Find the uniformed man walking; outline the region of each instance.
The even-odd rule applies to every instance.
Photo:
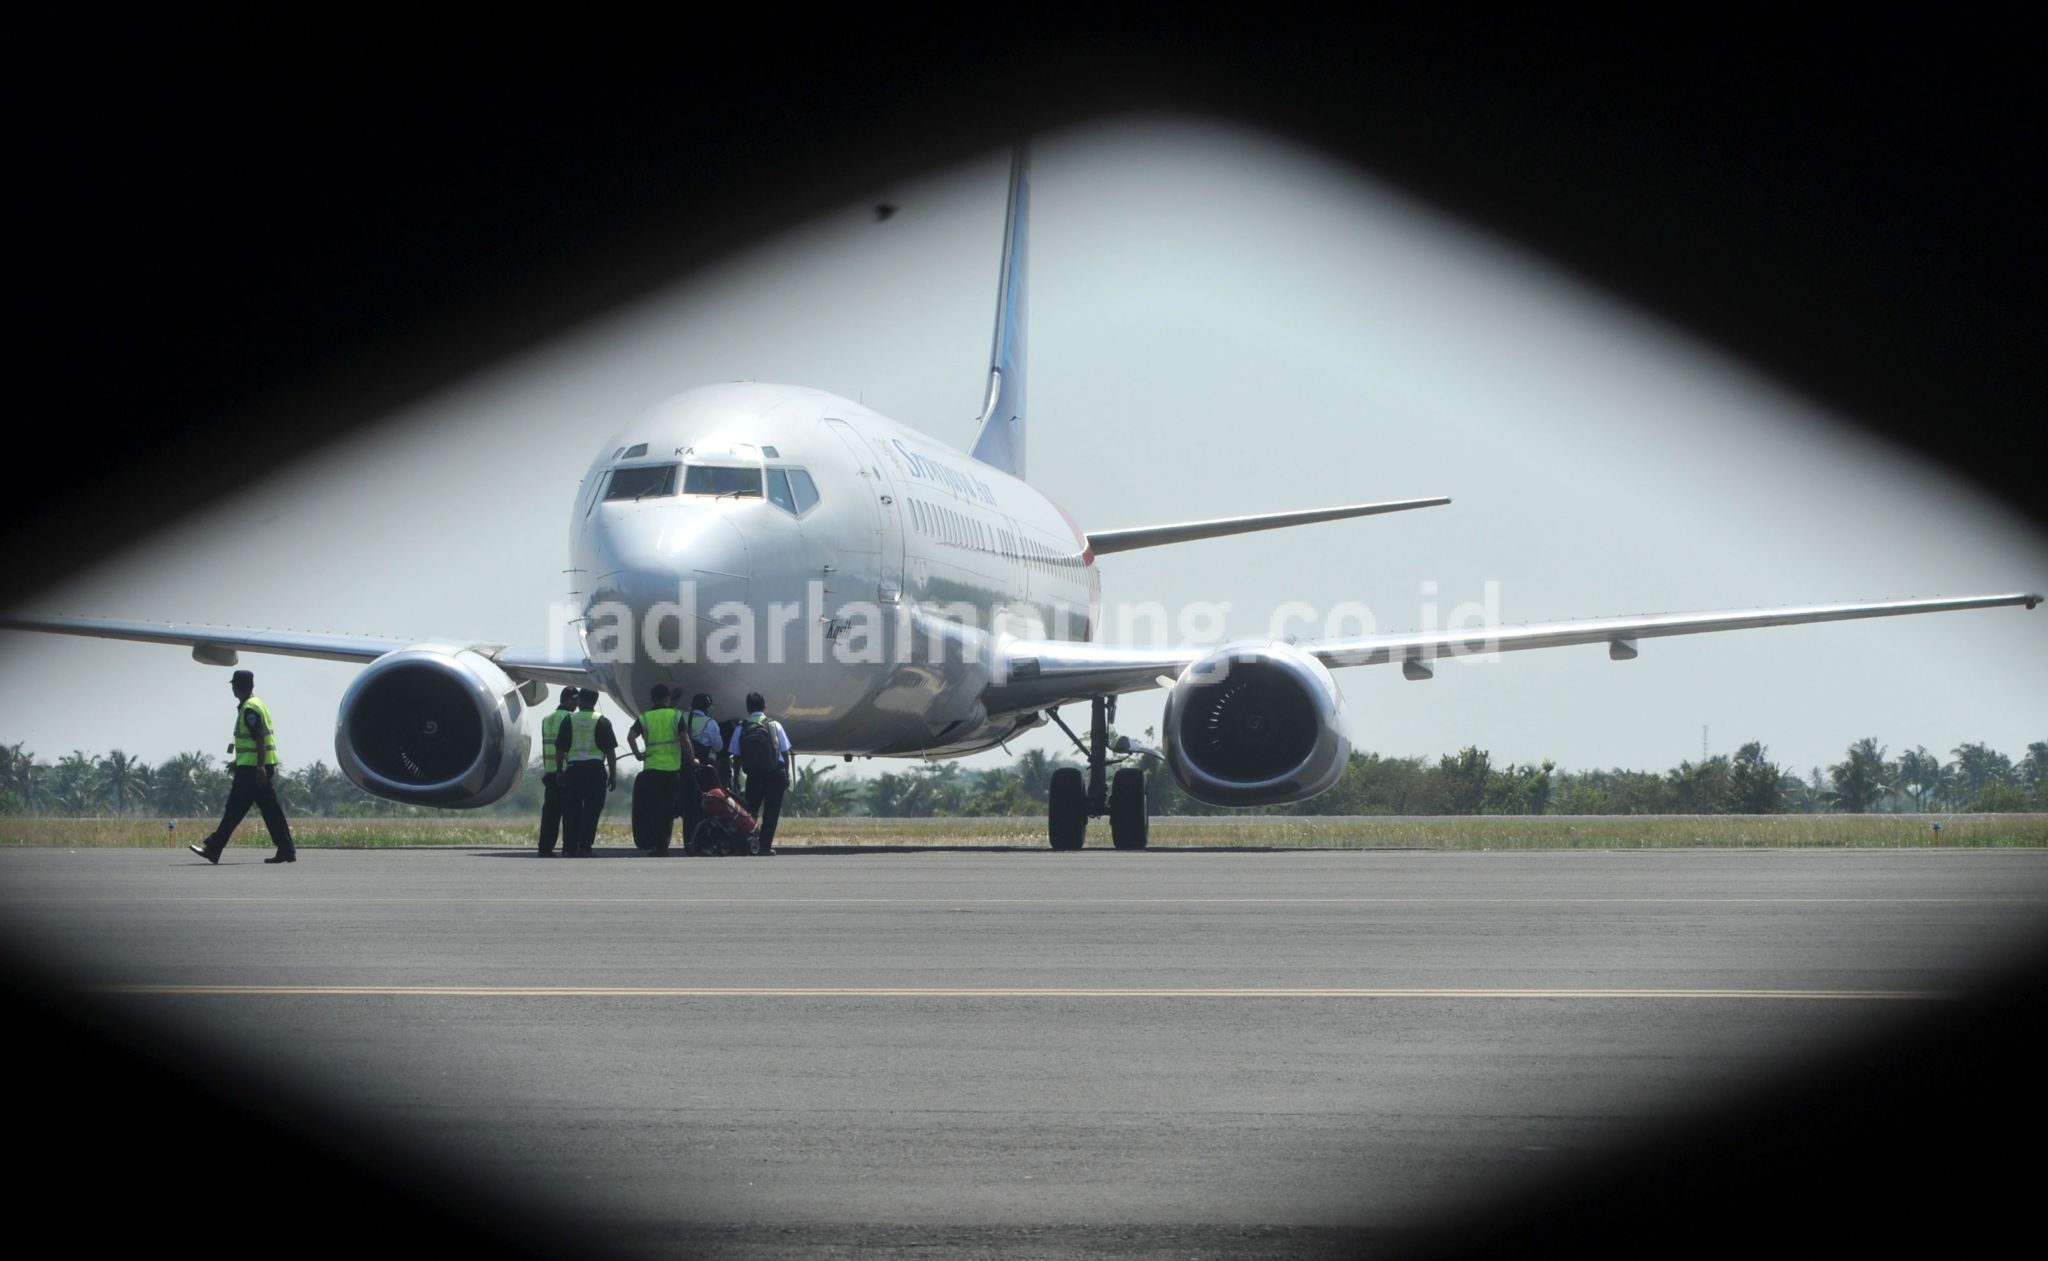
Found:
[[[564,758],[555,746],[562,727],[576,707],[579,688],[563,687],[556,711],[549,712],[542,720],[542,767],[543,800],[541,810],[538,852],[541,857],[553,856],[561,829],[565,788],[563,780]]]
[[[658,684],[651,691],[652,704],[629,729],[627,743],[630,751],[642,760],[642,770],[636,778],[633,791],[633,831],[636,848],[665,855],[671,847],[686,763],[690,761],[683,739],[683,715],[668,704],[670,689]]]
[[[269,864],[295,863],[296,848],[274,788],[279,761],[274,722],[265,704],[253,695],[253,673],[247,670],[236,670],[230,680],[237,703],[230,753],[234,756],[231,786],[221,823],[202,845],[188,845],[189,850],[217,865],[233,833],[252,804],[259,809],[277,853],[263,861]]]
[[[594,712],[599,693],[592,689],[579,690],[578,709],[569,715],[557,735],[556,748],[564,757],[564,857],[590,856],[605,802],[605,794],[616,789],[616,740],[609,721]]]
[[[772,846],[782,800],[787,787],[787,772],[790,744],[781,724],[765,715],[765,698],[758,692],[748,694],[745,701],[749,712],[733,729],[728,750],[745,773],[745,800],[747,809],[760,820],[761,855],[773,854]]]

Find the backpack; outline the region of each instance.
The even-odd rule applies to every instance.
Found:
[[[771,724],[764,722],[748,722],[743,726],[739,742],[740,764],[750,782],[757,776],[769,778],[778,772],[777,742]]]

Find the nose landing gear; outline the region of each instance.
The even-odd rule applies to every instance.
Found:
[[[1053,773],[1049,789],[1048,834],[1052,850],[1076,850],[1084,847],[1088,819],[1109,816],[1113,847],[1126,850],[1146,849],[1150,837],[1145,772],[1136,766],[1117,770],[1112,781],[1107,773],[1111,761],[1107,727],[1114,718],[1115,697],[1099,696],[1092,698],[1091,733],[1085,744],[1054,710],[1048,712],[1053,721],[1068,734],[1088,762],[1086,781],[1080,768],[1063,768]],[[1119,761],[1132,755],[1120,752]]]

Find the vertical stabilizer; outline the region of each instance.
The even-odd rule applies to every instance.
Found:
[[[980,427],[970,453],[976,459],[1022,479],[1025,475],[1026,423],[1025,409],[1029,191],[1028,146],[1019,142],[1014,151],[1009,190],[1007,218],[989,378]]]

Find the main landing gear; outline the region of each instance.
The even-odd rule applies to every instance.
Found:
[[[1082,769],[1069,767],[1055,771],[1050,781],[1048,827],[1050,845],[1053,850],[1078,850],[1084,846],[1089,818],[1108,816],[1115,849],[1142,850],[1149,844],[1145,772],[1135,766],[1116,770],[1112,781],[1108,774],[1111,758],[1107,728],[1114,718],[1115,697],[1099,695],[1092,700],[1091,734],[1085,745],[1054,710],[1048,713],[1081,751],[1089,764],[1084,782]],[[1118,754],[1118,762],[1131,755]]]

